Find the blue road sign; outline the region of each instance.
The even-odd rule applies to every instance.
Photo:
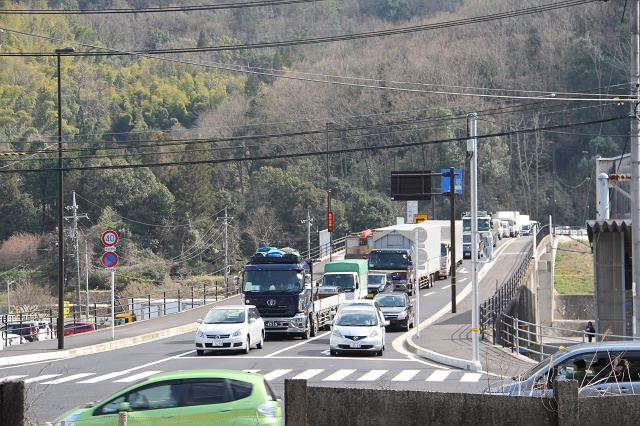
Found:
[[[454,169],[454,182],[455,194],[462,194],[462,169]],[[448,174],[450,171],[450,169],[442,169],[441,171],[443,175],[441,178],[441,186],[443,195],[450,192],[450,176],[444,176],[444,174]]]
[[[105,252],[102,256],[101,260],[103,265],[107,268],[111,268],[115,267],[118,263],[119,259],[117,254],[115,252],[109,251],[110,252]]]

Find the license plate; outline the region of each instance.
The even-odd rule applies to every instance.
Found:
[[[269,321],[264,324],[268,327],[275,327],[277,326],[277,322],[273,321]]]
[[[353,348],[361,348],[361,343],[358,343],[354,342],[350,344],[350,347]]]
[[[219,347],[223,346],[223,342],[220,340],[213,340],[212,342],[212,346],[221,346]]]

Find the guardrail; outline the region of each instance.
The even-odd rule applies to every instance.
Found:
[[[232,281],[227,287],[222,283],[206,284],[167,291],[161,291],[135,297],[116,299],[115,314],[135,314],[135,321],[145,320],[190,309],[230,297],[239,293],[239,290]],[[51,325],[45,337],[39,329],[31,333],[37,341],[40,335],[44,338],[56,338],[58,311],[57,307],[46,309],[1,316],[3,331],[8,323],[18,323],[22,329],[22,324],[26,325],[33,321],[40,321]],[[92,302],[88,308],[82,307],[85,312],[76,311],[68,313],[65,317],[65,323],[92,322],[97,329],[111,325],[111,300]],[[5,345],[11,343],[4,330],[2,334]],[[127,322],[126,318],[116,319],[116,325]]]

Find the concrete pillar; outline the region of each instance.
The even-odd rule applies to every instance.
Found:
[[[555,400],[557,404],[557,424],[564,426],[580,426],[578,392],[578,384],[577,380],[555,380],[553,384]]]
[[[26,389],[23,381],[11,380],[0,383],[0,425],[22,425],[26,424],[25,414],[26,400]]]
[[[285,426],[305,426],[308,424],[307,419],[307,380],[301,380],[285,379],[285,414]]]

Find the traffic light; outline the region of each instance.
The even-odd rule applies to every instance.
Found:
[[[328,212],[327,217],[327,221],[328,231],[331,232],[333,231],[333,214],[332,212]]]

